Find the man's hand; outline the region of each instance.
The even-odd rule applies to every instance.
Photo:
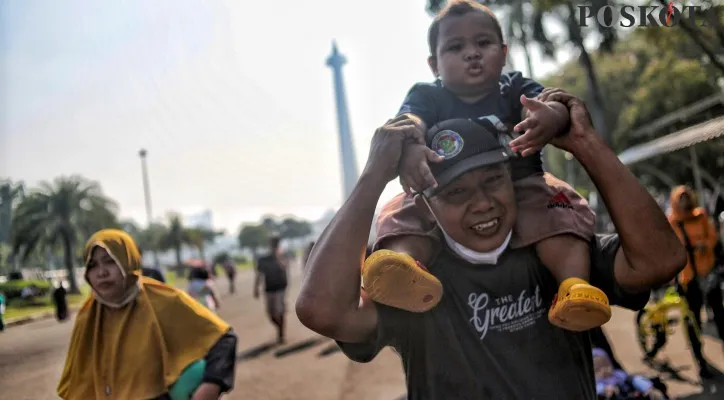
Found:
[[[532,155],[541,149],[564,130],[568,123],[569,116],[567,111],[559,105],[550,104],[540,98],[529,98],[521,96],[520,102],[527,111],[525,119],[512,129],[516,132],[523,134],[511,142],[510,145],[512,150],[519,153],[523,156]]]
[[[440,156],[423,144],[415,143],[406,143],[403,147],[402,156],[399,166],[400,182],[405,192],[411,194],[413,191],[419,193],[430,187],[436,187],[437,183],[429,167],[428,162],[440,162],[444,160],[444,157]]]
[[[570,115],[570,128],[567,133],[558,137],[554,138],[551,142],[554,146],[573,153],[576,144],[584,140],[588,140],[591,136],[595,136],[596,132],[593,128],[590,115],[584,103],[577,97],[554,87],[543,91],[539,97],[539,101],[555,101],[563,104],[568,108]]]
[[[407,115],[401,115],[389,121],[384,125],[376,130],[371,143],[369,156],[363,174],[369,176],[374,176],[384,181],[385,184],[394,179],[398,174],[398,168],[401,157],[403,144],[406,142],[413,142],[424,143],[424,131],[421,136],[419,124]]]
[[[191,400],[218,400],[221,394],[219,386],[215,384],[209,383],[202,383],[196,390],[191,397]]]

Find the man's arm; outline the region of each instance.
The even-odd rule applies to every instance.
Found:
[[[366,176],[362,175],[351,195],[335,216],[318,240],[307,264],[308,271],[304,279],[301,291],[296,303],[296,310],[299,320],[310,329],[323,335],[344,342],[355,343],[367,341],[376,330],[378,321],[377,309],[372,301],[361,301],[360,295],[361,277],[361,266],[376,206],[385,185]]]
[[[366,167],[350,196],[335,216],[316,243],[309,259],[301,290],[296,302],[296,312],[299,319],[305,326],[325,336],[347,343],[363,343],[374,337],[379,322],[377,309],[373,303],[360,297],[361,266],[376,206],[387,183],[396,177],[404,141],[419,133],[411,121],[398,117],[378,129],[374,134]]]
[[[658,205],[627,167],[622,164],[616,155],[593,130],[587,110],[580,100],[567,93],[557,92],[549,95],[547,101],[559,101],[567,106],[571,115],[571,128],[568,134],[553,141],[553,144],[573,154],[586,170],[600,193],[605,203],[620,237],[621,245],[615,256],[614,267],[614,275],[617,282],[622,288],[632,293],[644,291],[669,281],[686,265],[687,260],[686,251]]]

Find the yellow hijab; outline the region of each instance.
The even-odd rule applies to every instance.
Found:
[[[97,246],[105,248],[123,271],[124,275],[133,274],[138,276],[138,286],[127,289],[137,291],[135,299],[119,308],[104,306],[93,293],[79,311],[75,323],[65,365],[57,391],[60,397],[67,400],[106,399],[132,400],[151,399],[166,393],[187,366],[206,355],[209,350],[229,329],[229,325],[185,293],[181,291],[140,275],[140,256],[135,243],[127,233],[117,230],[101,230],[93,235],[85,246],[83,257],[87,265],[93,250]]]

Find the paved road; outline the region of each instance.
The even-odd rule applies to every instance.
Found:
[[[280,400],[284,399],[347,400],[395,400],[404,394],[404,382],[399,359],[392,351],[386,350],[370,364],[351,363],[340,353],[333,350],[337,347],[330,341],[320,337],[302,326],[290,308],[288,342],[284,347],[265,345],[275,338],[275,332],[264,316],[262,304],[251,297],[252,274],[246,270],[237,277],[238,294],[225,297],[220,313],[234,328],[239,335],[240,360],[237,369],[236,389],[227,399]],[[73,322],[60,324],[53,320],[44,320],[10,329],[0,336],[0,400],[34,400],[55,399],[55,387],[61,371]],[[651,374],[655,373],[641,362],[641,354],[634,341],[633,313],[617,309],[606,329],[619,358],[630,371]],[[696,381],[694,365],[681,334],[677,334],[663,352],[669,358],[674,370],[678,370],[683,382],[665,376],[671,388],[677,395],[688,395],[702,390]],[[719,369],[724,370],[724,359],[721,342],[705,338],[706,353]],[[299,281],[298,276],[293,283],[288,301],[290,307],[297,292]],[[721,392],[711,398],[721,398]]]

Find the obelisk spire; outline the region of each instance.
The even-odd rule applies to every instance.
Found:
[[[358,179],[358,172],[355,153],[351,135],[342,70],[343,65],[346,64],[346,59],[338,50],[336,41],[332,42],[332,52],[325,64],[332,69],[333,73],[338,124],[340,145],[340,152],[343,181],[343,202],[349,197]]]

